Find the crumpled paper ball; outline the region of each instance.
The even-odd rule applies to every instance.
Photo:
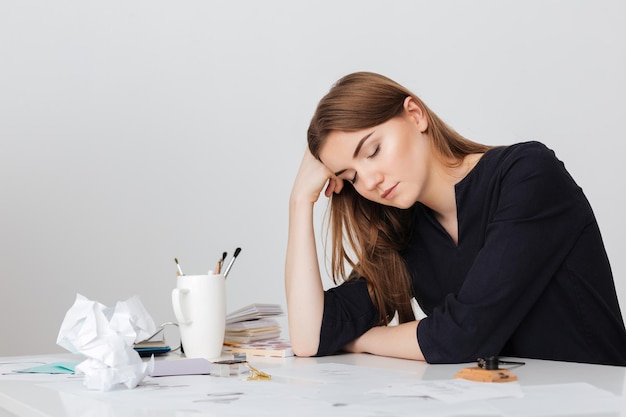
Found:
[[[75,301],[71,308],[67,311],[57,338],[57,344],[73,353],[87,356],[86,360],[77,365],[76,372],[85,374],[84,382],[88,389],[107,391],[121,384],[129,388],[137,386],[150,371],[153,366],[153,358],[145,363],[133,348],[134,344],[151,336],[156,330],[155,323],[145,309],[138,297],[134,296],[125,301],[118,302],[113,310],[100,303],[92,301],[77,293]]]

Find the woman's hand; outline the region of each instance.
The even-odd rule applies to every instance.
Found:
[[[314,203],[318,200],[319,196],[326,185],[324,193],[326,197],[330,197],[332,193],[340,193],[343,187],[343,181],[335,176],[330,170],[311,154],[307,147],[302,160],[292,188],[291,197],[292,201],[307,202]]]

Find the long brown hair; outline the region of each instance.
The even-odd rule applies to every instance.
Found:
[[[335,283],[362,276],[367,282],[371,298],[379,313],[380,324],[387,324],[397,310],[400,322],[413,320],[410,300],[412,292],[410,275],[401,253],[407,248],[413,215],[411,209],[401,209],[372,202],[359,195],[349,182],[345,181],[342,193],[331,196],[328,221],[332,244],[331,271]],[[466,139],[447,125],[437,116],[414,94],[389,78],[370,72],[358,72],[345,76],[337,81],[319,103],[308,130],[308,143],[311,153],[319,159],[319,151],[332,131],[356,131],[374,127],[402,114],[404,110],[404,100],[409,96],[413,97],[425,113],[428,123],[427,133],[432,141],[437,155],[448,164],[459,164],[468,154],[485,152],[489,147]],[[346,262],[352,269],[350,276],[346,274]]]

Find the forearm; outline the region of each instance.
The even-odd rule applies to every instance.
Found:
[[[317,255],[313,225],[313,203],[295,201],[291,199],[289,211],[289,228],[285,270],[285,284],[287,303],[290,338],[295,353],[299,356],[310,356],[316,354],[319,344],[320,332],[324,303],[324,297]]]
[[[424,360],[424,357],[419,346],[417,339],[417,327],[420,321],[413,321],[394,326],[382,326],[374,327],[357,339],[346,346],[345,350],[350,352],[359,353],[370,353],[383,356],[417,360]]]

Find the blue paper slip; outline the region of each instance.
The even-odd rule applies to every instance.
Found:
[[[73,374],[75,371],[75,366],[81,362],[56,362],[53,363],[42,365],[20,370],[15,370],[16,373],[34,373],[57,374]]]

